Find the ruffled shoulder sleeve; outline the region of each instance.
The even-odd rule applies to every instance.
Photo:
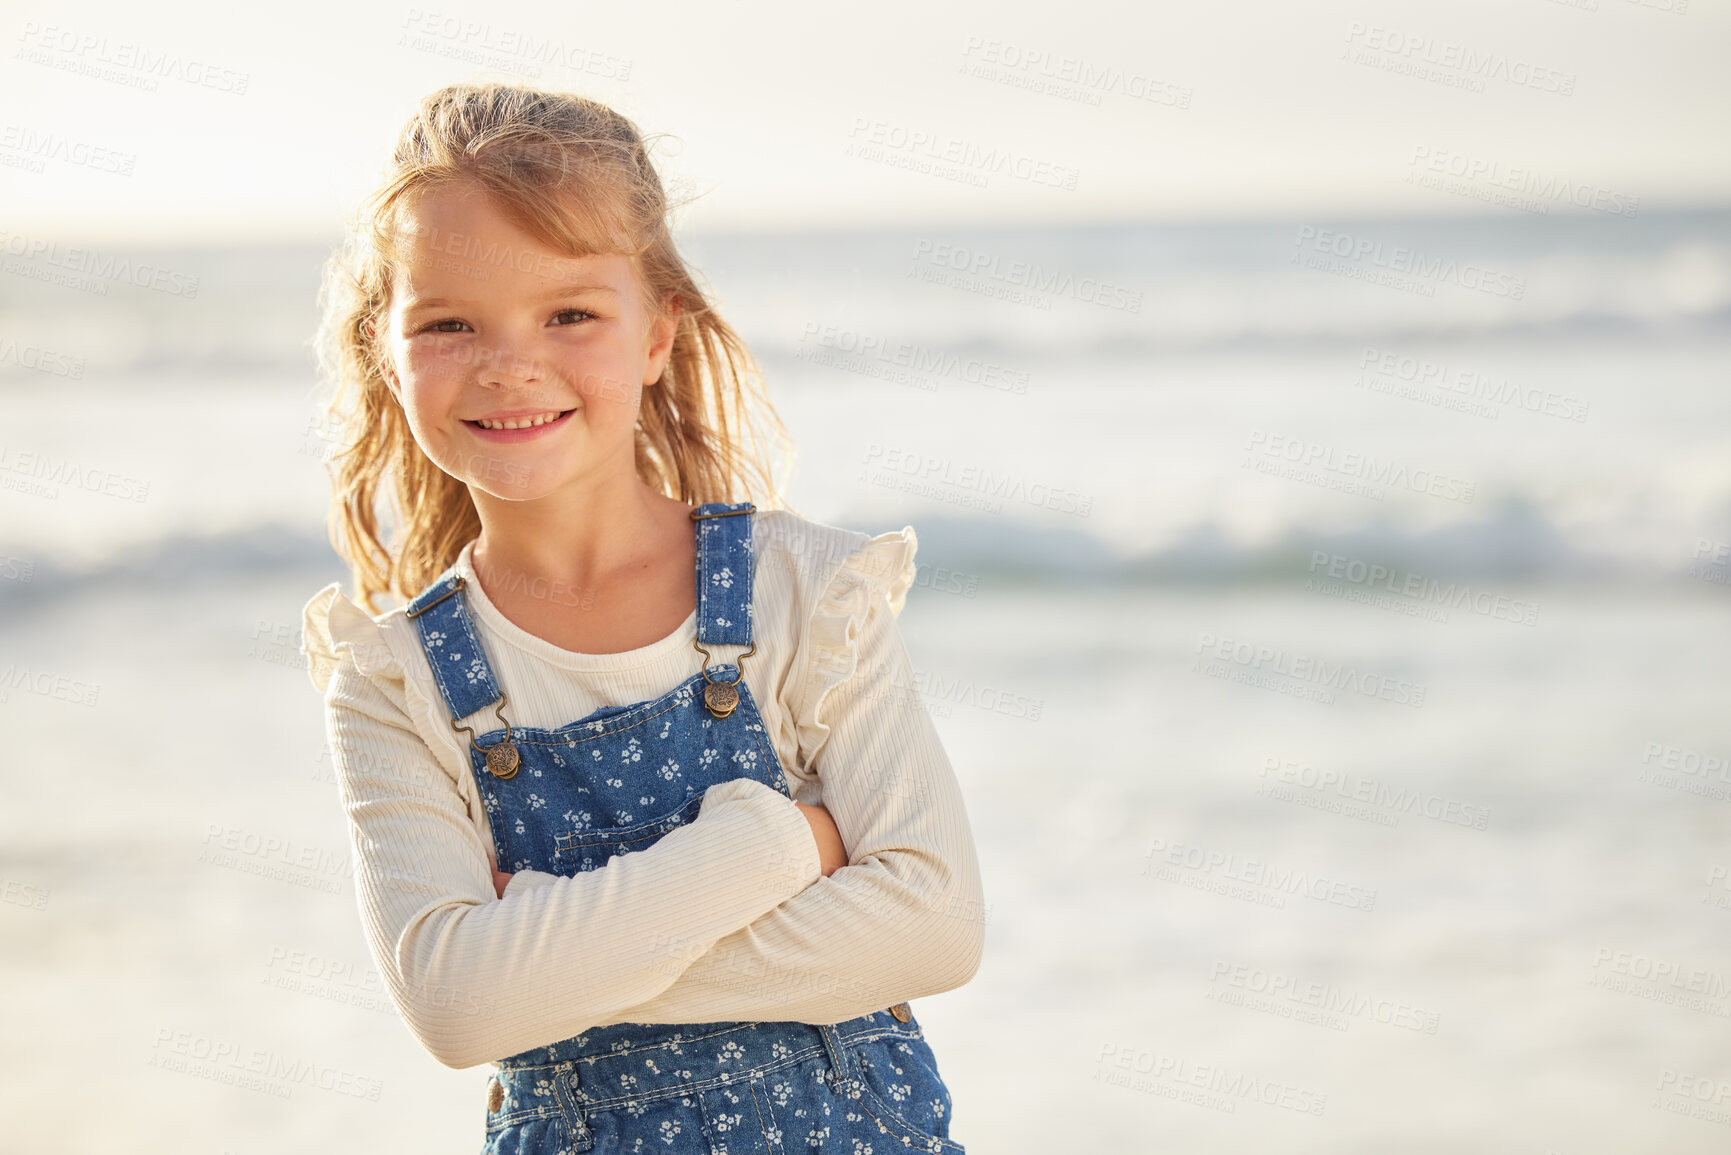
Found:
[[[402,606],[373,618],[362,606],[346,597],[335,582],[316,593],[303,609],[303,646],[312,683],[326,699],[327,711],[336,707],[357,708],[376,723],[386,705],[403,721],[395,724],[411,731],[424,745],[443,773],[452,779],[471,818],[484,828],[480,803],[468,765],[468,755],[462,740],[450,729],[444,707]],[[347,655],[368,690],[338,675]],[[375,690],[383,699],[366,700]]]
[[[887,609],[891,617],[899,616],[916,575],[917,535],[910,525],[902,529],[870,537],[842,561],[819,594],[807,626],[807,662],[796,700],[795,720],[801,752],[809,763],[828,739],[830,728],[825,719],[825,702],[831,691],[853,677],[859,665],[859,638],[873,609]]]
[[[321,693],[325,692],[340,661],[340,654],[345,648],[350,652],[359,672],[369,677],[381,674],[403,675],[403,665],[388,645],[385,628],[360,606],[344,596],[337,582],[318,591],[303,609],[303,643],[308,662],[309,677]]]

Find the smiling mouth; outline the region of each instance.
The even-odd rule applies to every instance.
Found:
[[[478,428],[497,431],[527,429],[550,423],[570,414],[574,409],[561,411],[549,411],[544,413],[505,419],[496,419],[486,418],[467,420],[463,423]]]

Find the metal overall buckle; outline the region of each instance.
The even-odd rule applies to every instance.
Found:
[[[729,682],[721,682],[710,677],[708,667],[711,652],[694,638],[693,645],[703,655],[705,686],[703,696],[704,705],[715,718],[722,719],[728,717],[737,707],[741,697],[737,687],[743,675],[742,661],[755,652],[755,641],[734,660],[737,670],[735,678]]]
[[[453,720],[452,725],[454,730],[468,733],[471,747],[484,754],[486,769],[496,777],[503,780],[513,778],[517,773],[521,763],[520,752],[511,739],[511,727],[503,712],[508,699],[502,691],[495,707],[496,716],[506,729],[505,737],[490,747],[482,747],[477,743],[474,730],[467,726],[460,726]]]

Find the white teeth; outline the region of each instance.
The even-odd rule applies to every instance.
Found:
[[[535,427],[557,419],[561,414],[556,411],[531,417],[503,420],[477,419],[476,423],[484,428],[498,430],[509,430]]]

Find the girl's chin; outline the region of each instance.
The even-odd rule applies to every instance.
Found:
[[[497,501],[513,503],[532,502],[549,496],[552,490],[538,486],[515,486],[508,482],[493,479],[484,481],[472,480],[467,483],[472,491],[480,491]]]
[[[549,446],[549,452],[490,452],[475,450],[455,454],[442,465],[443,470],[472,488],[504,501],[531,501],[550,496],[566,489],[594,469],[584,467],[590,458],[589,446]],[[633,460],[628,451],[624,461]]]

